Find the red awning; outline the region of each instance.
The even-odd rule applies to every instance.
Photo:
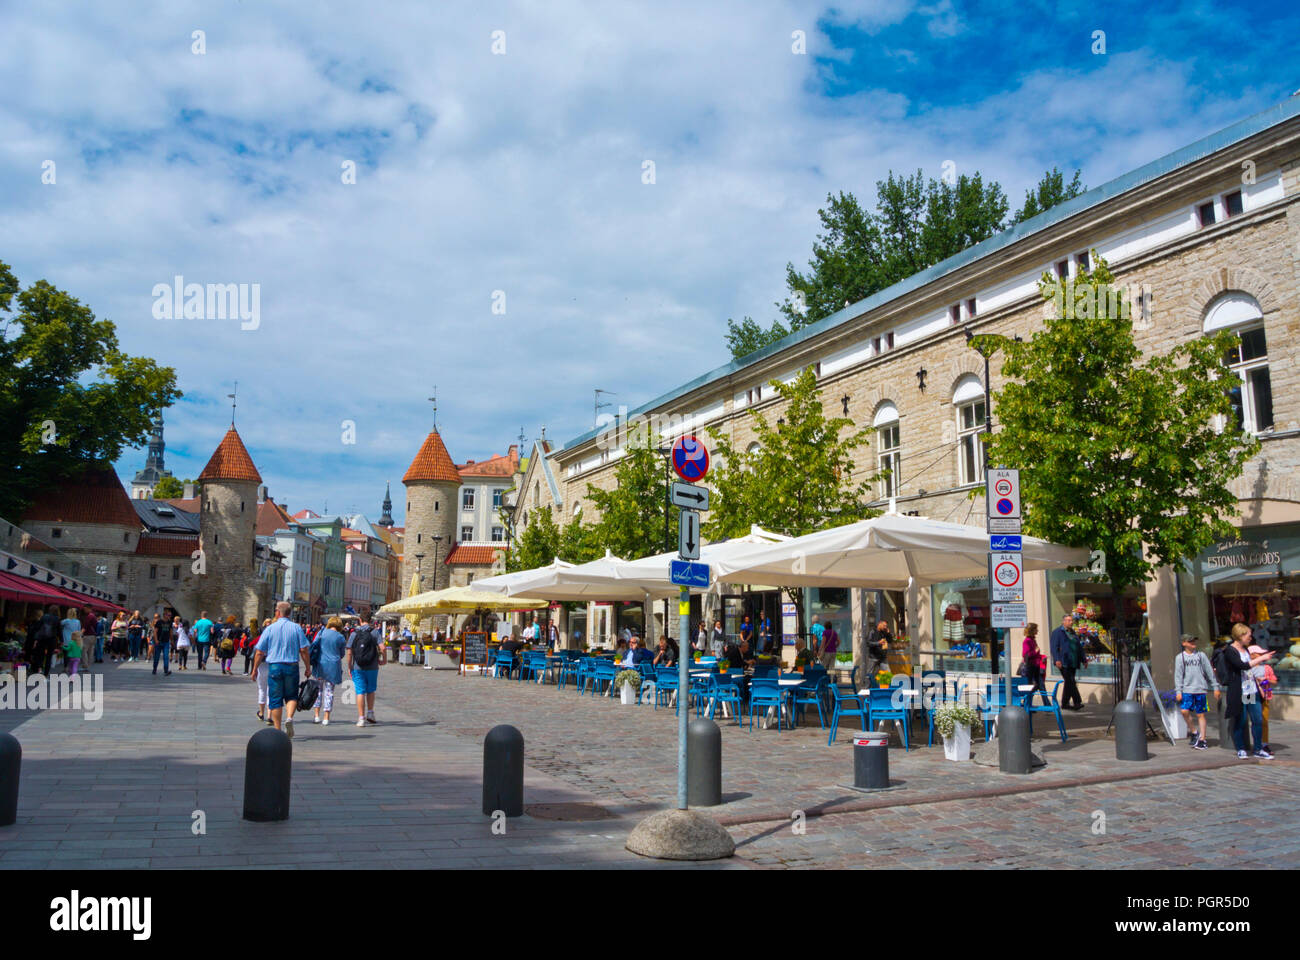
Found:
[[[41,583],[33,579],[21,577],[5,572],[0,572],[0,595],[7,599],[46,604],[53,602],[63,603],[64,598],[60,590]]]

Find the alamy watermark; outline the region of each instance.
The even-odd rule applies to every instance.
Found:
[[[680,437],[697,435],[697,431],[691,423],[692,417],[675,413],[636,414],[629,418],[626,405],[620,405],[617,414],[601,414],[597,421],[598,433],[595,440],[597,448],[606,451],[622,451],[631,447],[657,443],[661,441],[670,443]]]
[[[86,720],[99,720],[103,714],[103,675],[89,674],[21,677],[9,673],[0,683],[0,710],[55,710],[82,711]]]
[[[260,283],[254,283],[185,283],[183,275],[175,275],[172,284],[162,283],[155,284],[151,293],[154,299],[152,313],[155,319],[219,320],[240,319],[242,330],[257,330],[260,325]]]

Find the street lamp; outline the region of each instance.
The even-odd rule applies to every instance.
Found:
[[[425,555],[422,552],[414,555],[417,562],[417,592],[422,592],[423,581],[422,580],[422,561]]]

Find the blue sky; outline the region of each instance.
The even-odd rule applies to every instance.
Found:
[[[1285,98],[1300,86],[1294,51],[1300,13],[1272,4],[980,4],[883,0],[871,3],[436,4],[48,4],[0,8],[0,254],[25,284],[44,277],[116,322],[123,347],[176,367],[185,398],[167,413],[168,466],[179,476],[196,476],[230,420],[227,395],[239,380],[239,428],[275,498],[293,508],[378,511],[386,478],[397,483],[430,425],[429,393],[437,383],[440,428],[455,459],[485,459],[524,434],[564,441],[590,428],[594,387],[632,407],[727,360],[723,337],[727,317],[773,318],[788,260],[802,267],[818,229],[816,211],[829,191],[852,190],[868,203],[889,170],[940,174],[944,161],[1002,182],[1014,206],[1047,167],[1079,168],[1091,187]],[[252,331],[231,320],[155,319],[152,288],[180,274],[189,282],[259,284],[262,323]],[[143,462],[143,451],[128,451],[117,466],[126,481]],[[56,162],[56,183],[40,182],[45,161]],[[793,31],[803,30],[807,54],[793,53]],[[356,422],[356,443],[343,443],[344,421]],[[1105,31],[1106,53],[1093,54],[1095,30]],[[356,164],[356,184],[341,182],[345,162]],[[504,31],[505,54],[491,52],[495,30]],[[205,53],[194,53],[192,31],[204,30]],[[655,183],[641,182],[644,162],[655,163]],[[505,314],[493,313],[494,291],[505,293]]]

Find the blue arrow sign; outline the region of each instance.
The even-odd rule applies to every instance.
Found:
[[[1018,535],[1006,535],[990,534],[990,552],[1022,552],[1022,536]]]
[[[679,560],[670,560],[670,581],[676,585],[690,587],[707,588],[709,584],[710,569],[708,564]]]

